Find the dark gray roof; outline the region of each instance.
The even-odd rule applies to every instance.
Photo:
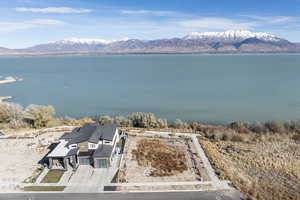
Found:
[[[99,135],[101,139],[112,141],[114,137],[117,127],[115,124],[107,123],[103,124],[98,124],[99,126],[99,128],[97,128],[96,132],[97,134],[92,135],[94,136]],[[90,138],[93,139],[95,138]]]
[[[99,146],[95,151],[93,155],[93,157],[110,157],[113,149],[113,146],[111,145],[99,145]]]
[[[80,148],[75,148],[71,149],[68,153],[67,156],[77,155],[77,153],[79,149]]]
[[[117,126],[115,124],[107,123],[103,124],[95,123],[90,123],[86,124],[82,127],[78,129],[74,129],[71,134],[74,134],[71,136],[69,135],[65,137],[69,137],[71,138],[67,145],[80,143],[86,141],[93,143],[98,143],[100,139],[102,139],[112,141],[116,131]]]
[[[62,135],[59,139],[71,140],[73,138],[77,136],[76,133],[79,128],[80,127],[76,128],[71,132],[67,132]]]

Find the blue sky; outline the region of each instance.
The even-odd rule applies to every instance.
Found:
[[[239,29],[255,31],[262,31],[274,34],[294,42],[300,42],[300,0],[253,0],[251,1],[239,0],[127,0],[0,0],[0,46],[15,48],[27,47],[32,45],[54,41],[69,38],[92,38],[110,40],[125,38],[154,39],[161,38],[182,37],[190,32],[215,31],[222,31],[226,30]]]

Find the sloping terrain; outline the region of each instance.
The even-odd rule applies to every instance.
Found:
[[[289,138],[268,138],[262,141],[253,139],[251,142],[216,141],[211,141],[203,139],[199,139],[202,145],[209,157],[217,173],[221,179],[226,179],[232,181],[233,185],[246,195],[249,199],[263,199],[267,200],[282,199],[300,199],[300,144]]]

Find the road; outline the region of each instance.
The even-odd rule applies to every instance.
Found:
[[[211,191],[200,191],[198,192],[151,192],[141,193],[20,193],[0,194],[0,200],[96,200],[94,199],[101,200],[240,200],[240,193],[237,191],[226,191],[221,192]]]

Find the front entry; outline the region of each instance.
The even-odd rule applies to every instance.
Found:
[[[107,168],[108,166],[107,159],[95,159],[95,168]]]

